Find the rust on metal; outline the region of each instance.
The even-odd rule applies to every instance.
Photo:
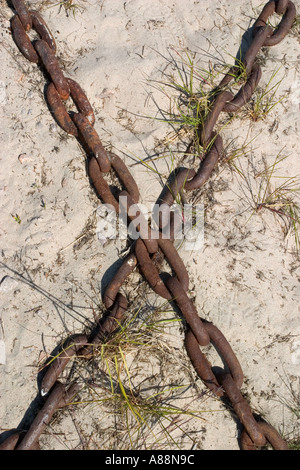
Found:
[[[209,336],[206,330],[202,321],[198,315],[196,308],[193,303],[190,299],[180,283],[177,278],[171,277],[166,281],[166,285],[169,290],[172,294],[172,297],[182,313],[187,323],[196,337],[198,342],[201,346],[205,346],[209,344],[210,340]]]
[[[243,63],[245,67],[246,73],[249,74],[253,67],[258,53],[272,33],[272,28],[269,26],[264,26],[254,29],[254,36],[252,42],[250,46],[244,55],[243,59]]]
[[[22,433],[22,431],[14,430],[12,430],[12,434],[7,437],[0,445],[0,451],[7,450],[14,450],[19,440],[20,436]]]
[[[287,442],[282,438],[275,428],[268,423],[263,421],[259,421],[258,426],[265,437],[267,441],[272,447],[275,450],[289,450]],[[244,429],[241,436],[241,450],[256,450],[257,447],[245,429]]]
[[[128,301],[126,297],[122,294],[118,292],[115,300],[110,312],[103,318],[97,322],[96,329],[92,333],[89,339],[89,343],[85,346],[79,350],[78,355],[88,359],[92,358],[95,351],[100,344],[105,344],[108,340],[111,335],[120,327],[122,318],[127,309],[128,305]]]
[[[136,256],[140,266],[141,271],[153,290],[162,297],[168,300],[172,300],[172,295],[161,278],[159,273],[145,245],[141,239],[136,241],[135,250]],[[189,277],[184,264],[173,244],[170,240],[160,238],[158,241],[158,246],[162,251],[170,265],[176,274],[184,291],[188,291],[189,281]]]
[[[95,157],[92,157],[88,164],[88,173],[96,192],[101,198],[104,203],[112,205],[117,212],[119,212],[119,206],[118,202],[113,194],[100,169],[98,162]]]
[[[11,0],[14,8],[20,20],[25,31],[29,31],[31,29],[32,25],[32,20],[30,11],[28,9],[23,1],[24,0]]]
[[[110,335],[120,326],[120,322],[123,317],[126,310],[128,306],[128,301],[124,295],[120,293],[118,293],[115,301],[111,311],[106,317],[103,322],[101,322],[99,326],[99,330],[96,335],[93,339],[91,343],[94,345],[105,342],[109,335]]]
[[[189,287],[189,276],[185,266],[182,260],[173,244],[169,239],[159,238],[158,241],[159,248],[161,249],[165,256],[168,262],[173,269],[176,275],[184,290],[187,291]]]
[[[212,391],[216,396],[221,397],[224,395],[222,388],[212,370],[211,365],[205,356],[199,348],[199,344],[193,332],[189,329],[186,333],[185,338],[185,346],[189,357],[191,361],[196,372],[208,389]]]
[[[106,337],[113,333],[119,326],[120,322],[124,315],[128,307],[128,300],[124,295],[119,292],[116,297],[116,299],[109,315],[101,325],[101,334]]]
[[[286,441],[282,438],[275,428],[268,423],[264,422],[259,422],[259,426],[261,430],[265,436],[267,441],[270,443],[274,450],[288,450],[288,446]]]
[[[63,129],[69,134],[74,136],[78,136],[78,130],[76,126],[67,111],[65,105],[62,100],[54,84],[51,82],[48,86],[46,90],[46,97],[50,110],[59,126]]]
[[[225,112],[236,112],[249,101],[260,80],[262,73],[260,65],[256,63],[253,67],[245,84],[241,88],[231,102],[225,103],[223,110]]]
[[[28,36],[18,16],[17,15],[12,18],[11,22],[11,26],[13,38],[20,51],[24,56],[29,61],[37,64],[39,61],[39,57]]]
[[[289,0],[277,0],[276,2],[276,6],[275,10],[277,14],[282,15],[285,13],[289,3]]]
[[[78,334],[68,338],[63,347],[61,351],[56,357],[51,359],[48,363],[48,367],[44,376],[41,383],[41,395],[44,396],[48,393],[59,377],[62,373],[69,361],[74,357],[81,347],[85,346],[88,342],[87,336],[83,334]]]
[[[266,46],[272,46],[276,45],[283,40],[289,31],[292,26],[296,16],[296,9],[294,4],[292,1],[288,1],[283,17],[276,29],[270,37],[267,37],[263,45]],[[276,8],[276,0],[270,0],[264,7],[261,13],[257,19],[254,25],[254,35],[256,32],[261,27],[266,25],[269,17],[275,12]],[[281,7],[278,5],[279,9]]]
[[[69,84],[70,94],[79,112],[83,114],[88,120],[93,127],[95,121],[95,117],[93,109],[88,99],[86,94],[81,87],[77,82],[67,77],[68,86]]]
[[[201,145],[206,149],[210,142],[211,142],[212,138],[213,129],[216,123],[218,118],[224,107],[225,103],[233,100],[233,94],[229,91],[226,90],[219,93],[212,104],[209,112],[200,132],[199,140]]]
[[[223,143],[222,139],[220,135],[216,135],[214,138],[213,144],[201,162],[199,169],[195,177],[191,180],[186,183],[185,189],[188,190],[198,189],[206,183],[215,167],[217,163],[220,159],[223,153]]]
[[[86,116],[81,113],[77,113],[73,115],[73,119],[79,130],[84,142],[92,153],[96,159],[102,172],[105,173],[109,172],[111,168],[111,163],[107,153],[103,146],[98,134]]]
[[[130,274],[133,272],[137,264],[137,259],[135,254],[131,253],[125,258],[113,278],[108,285],[105,290],[103,297],[103,301],[105,305],[108,309],[112,307],[116,299],[118,293],[122,285]]]
[[[46,41],[41,39],[35,42],[35,48],[37,51],[45,68],[49,74],[59,94],[63,100],[67,100],[70,94],[70,91],[67,79],[64,76],[57,59]]]
[[[69,114],[63,101],[54,84],[51,82],[48,86],[46,92],[46,97],[50,110],[59,126],[69,134],[78,137],[78,129],[72,119],[71,114]],[[79,112],[85,115],[93,126],[95,120],[93,111],[88,99],[80,86],[73,80],[66,78],[70,90],[70,94]]]
[[[31,11],[32,23],[33,28],[39,35],[42,40],[46,41],[49,46],[53,52],[54,53],[56,53],[56,43],[54,38],[48,26],[40,14],[36,11]]]
[[[253,84],[259,81],[258,76],[256,76],[260,73],[256,70],[254,76],[250,78],[252,70],[255,65],[255,61],[258,53],[261,48],[266,40],[272,33],[272,27],[264,25],[256,29],[251,43],[249,47],[245,53],[241,61],[241,65],[235,65],[230,68],[221,81],[216,89],[218,91],[223,89],[234,79],[236,80],[240,78],[242,69],[243,66],[246,72],[249,77],[248,79],[250,82],[250,88],[247,84],[247,89],[246,91],[242,88],[238,94],[239,95],[246,92],[247,100],[249,99],[248,96],[249,90],[255,85]],[[237,97],[231,97],[233,98],[224,104],[223,111],[228,111],[231,104]],[[232,109],[233,113],[236,109]],[[238,100],[241,100],[240,96]],[[245,99],[245,103],[247,102]]]
[[[179,194],[186,186],[189,180],[191,180],[195,175],[195,171],[192,169],[183,168],[179,168],[172,176],[170,181],[165,185],[158,199],[156,203],[160,205],[165,204],[170,207],[174,202]]]
[[[191,179],[197,174],[193,169],[182,168],[178,168],[172,175],[170,175],[169,180],[165,185],[159,197],[156,202],[159,207],[159,213],[155,215],[155,224],[161,229],[166,229],[170,223],[170,237],[172,240],[172,233],[174,237],[174,218],[170,220],[172,212],[171,213],[170,208],[178,196],[186,186]]]
[[[63,395],[61,401],[58,403],[57,408],[62,408],[70,405],[74,399],[74,398],[78,393],[82,387],[79,382],[74,382],[74,383],[70,385]]]
[[[261,12],[255,22],[253,27],[254,35],[255,36],[258,30],[264,27],[266,27],[269,17],[273,15],[275,12],[276,6],[276,2],[275,0],[271,0],[266,3],[263,8]],[[273,33],[273,29],[272,28],[271,30],[270,37]]]
[[[169,211],[169,230],[168,230],[168,227],[166,228],[163,227],[163,232],[159,232],[160,236],[160,237],[164,237],[166,230],[168,234],[168,231],[169,231],[169,239],[173,244],[178,234],[180,234],[181,237],[183,225],[184,220],[182,215],[177,212]]]
[[[243,381],[243,372],[240,364],[229,343],[221,331],[213,324],[208,322],[204,322],[204,326],[209,335],[211,341],[214,345],[219,355],[225,363],[229,369],[230,373],[238,388],[241,388]]]
[[[117,212],[121,211],[120,210],[119,203],[105,179],[102,174],[97,161],[93,156],[89,162],[89,175],[97,193],[100,196],[104,203],[112,205]],[[139,191],[137,187],[136,183],[125,164],[121,159],[121,158],[114,154],[109,152],[108,155],[111,162],[111,166],[131,197],[133,202],[137,203],[139,199]]]
[[[240,72],[240,67],[236,65],[232,66],[231,66],[229,70],[224,76],[219,84],[216,88],[217,93],[219,91],[220,91],[230,83],[233,79],[234,78],[238,77]]]
[[[23,438],[16,448],[16,450],[31,450],[35,449],[38,445],[38,441],[40,436],[50,422],[54,413],[57,409],[63,398],[65,392],[65,388],[63,384],[57,381],[41,410],[40,410]]]
[[[145,245],[143,239],[137,239],[135,246],[135,252],[141,271],[153,290],[159,295],[167,300],[171,300],[172,296],[168,289],[165,285],[163,281],[160,277],[159,273],[154,263],[150,257],[148,250]]]
[[[241,436],[240,445],[241,450],[252,451],[254,451],[258,449],[258,447],[254,444],[252,440],[248,434],[245,429],[242,432]]]
[[[250,407],[245,399],[241,393],[239,388],[235,382],[230,374],[219,374],[217,377],[230,401],[233,408],[241,422],[244,426],[255,445],[262,446],[266,444],[266,439],[264,435],[261,431],[253,415]]]
[[[138,187],[127,166],[119,156],[113,153],[110,153],[111,164],[115,172],[122,183],[127,192],[130,196],[133,203],[135,204],[139,203],[140,195]]]
[[[157,252],[158,248],[158,243],[157,238],[152,237],[153,233],[147,221],[139,207],[134,201],[130,195],[127,191],[121,191],[119,195],[119,200],[120,210],[122,210],[123,214],[127,214],[133,225],[146,246],[149,253],[153,253]]]

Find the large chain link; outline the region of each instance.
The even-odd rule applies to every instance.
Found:
[[[253,449],[265,445],[268,441],[274,449],[287,450],[287,444],[272,426],[261,419],[257,420],[241,391],[243,383],[243,371],[237,358],[226,338],[216,326],[200,318],[194,304],[187,294],[189,287],[189,277],[183,262],[174,246],[174,235],[172,231],[169,239],[163,239],[160,229],[154,238],[147,221],[141,222],[141,212],[130,212],[130,207],[138,204],[140,195],[137,185],[124,162],[119,156],[106,151],[94,127],[95,119],[92,107],[85,93],[77,82],[65,76],[55,55],[56,47],[54,38],[45,22],[37,12],[29,10],[23,0],[11,0],[16,13],[11,22],[12,34],[15,42],[22,54],[30,61],[39,65],[45,71],[49,81],[46,92],[46,100],[55,120],[64,131],[76,137],[87,152],[89,175],[95,190],[104,203],[111,204],[117,212],[124,210],[139,232],[140,238],[133,243],[130,252],[105,290],[102,300],[109,313],[104,322],[99,323],[97,333],[87,336],[80,333],[67,339],[56,358],[48,362],[41,384],[40,393],[45,399],[45,403],[26,433],[14,432],[1,444],[0,448],[26,450],[39,448],[39,437],[49,423],[56,410],[66,405],[78,391],[78,384],[73,384],[68,389],[58,380],[69,361],[75,356],[90,358],[94,348],[103,343],[116,330],[128,306],[128,301],[120,290],[126,279],[138,267],[153,290],[164,299],[175,302],[187,323],[185,338],[186,349],[195,370],[205,385],[218,397],[226,397],[244,427],[241,439],[241,449]],[[171,182],[164,189],[156,202],[162,207],[170,207],[183,189],[189,191],[202,187],[209,178],[223,152],[222,137],[213,131],[221,112],[233,113],[249,101],[262,75],[261,68],[256,59],[261,48],[278,44],[290,30],[296,15],[295,5],[289,0],[271,0],[264,7],[254,25],[252,43],[239,64],[233,66],[223,78],[215,91],[214,100],[204,124],[198,131],[199,142],[204,150],[199,169],[178,168]],[[216,374],[201,349],[212,343],[227,366]],[[103,175],[114,171],[124,189],[119,194],[118,200]],[[246,72],[247,80],[234,97],[228,87],[231,81],[240,77],[242,66]],[[156,261],[165,257],[175,274],[162,280]],[[268,19],[275,12],[283,17],[275,30],[267,25]],[[33,28],[40,38],[31,42],[27,33]],[[77,111],[67,111],[66,102],[71,97]]]

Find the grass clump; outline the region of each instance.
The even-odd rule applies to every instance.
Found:
[[[283,78],[282,78],[274,84],[274,81],[280,69],[276,69],[271,75],[270,79],[264,87],[259,87],[256,91],[254,97],[246,108],[246,115],[248,115],[251,120],[255,121],[264,120],[270,113],[286,96],[285,94],[279,98],[277,98],[279,88]]]
[[[191,391],[186,360],[172,345],[170,339],[181,322],[178,318],[167,317],[170,312],[164,306],[157,309],[144,319],[140,318],[145,314],[140,309],[130,318],[104,343],[96,350],[85,374],[87,379],[81,378],[86,384],[78,400],[73,402],[73,406],[80,405],[88,408],[98,426],[102,426],[101,421],[106,423],[99,433],[101,441],[93,435],[94,446],[102,448],[123,450],[174,449],[190,448],[191,445],[199,445],[194,433],[189,431],[190,420],[203,420],[203,413],[201,409],[201,402]],[[170,364],[173,365],[170,373]],[[110,427],[109,421],[113,421]]]
[[[79,0],[76,2],[73,0],[62,0],[58,2],[53,3],[55,4],[50,5],[50,7],[59,7],[59,13],[63,8],[65,12],[67,17],[72,16],[75,18],[77,13],[79,12],[83,12],[85,8],[84,4],[86,0]],[[49,3],[47,0],[47,4]]]
[[[282,155],[282,149],[277,155],[272,163],[269,166],[264,160],[264,168],[259,171],[253,167],[251,175],[247,174],[241,162],[234,162],[235,169],[244,182],[246,190],[245,194],[251,209],[251,214],[248,220],[256,214],[262,214],[267,211],[272,213],[276,219],[280,222],[283,230],[285,239],[293,236],[296,253],[298,254],[300,250],[300,203],[299,199],[300,193],[300,175],[290,176],[286,176],[279,173],[278,170],[280,163],[286,161],[288,155]]]

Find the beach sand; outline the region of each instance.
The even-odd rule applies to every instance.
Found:
[[[269,104],[277,103],[263,119],[251,119],[250,106],[228,123],[224,114],[218,123],[225,150],[223,159],[201,191],[185,194],[186,201],[203,205],[205,214],[203,247],[193,251],[182,248],[180,252],[190,276],[190,293],[201,317],[214,323],[225,335],[240,361],[244,374],[243,393],[254,411],[261,415],[289,440],[299,437],[299,421],[292,409],[299,394],[300,336],[299,313],[299,260],[291,219],[277,213],[285,209],[281,198],[268,205],[264,191],[284,185],[282,193],[293,202],[292,209],[299,203],[299,158],[299,109],[300,99],[299,38],[294,28],[280,44],[261,51],[262,77],[259,87],[276,92]],[[1,0],[1,66],[0,72],[1,136],[1,173],[0,360],[0,399],[1,433],[30,421],[30,406],[34,407],[38,392],[37,373],[47,357],[69,334],[85,332],[104,311],[101,295],[126,248],[125,240],[108,240],[103,247],[97,236],[100,202],[91,186],[86,170],[86,155],[74,137],[66,135],[53,120],[44,98],[45,78],[37,66],[28,62],[18,50],[11,37],[10,22],[12,10]],[[178,165],[197,168],[197,158],[182,161],[181,155],[191,136],[177,123],[167,123],[168,111],[174,111],[179,91],[169,85],[172,76],[177,83],[191,72],[189,60],[194,63],[193,90],[200,90],[201,79],[210,69],[218,83],[217,72],[225,64],[233,64],[246,31],[252,26],[263,6],[260,1],[160,0],[100,0],[78,1],[79,9],[67,11],[53,2],[29,1],[43,16],[57,41],[57,56],[66,76],[76,80],[85,91],[95,111],[95,127],[105,147],[111,149],[125,161],[137,182],[143,204],[149,208],[155,203],[170,172]],[[166,421],[168,432],[164,434],[155,414],[142,423],[131,417],[132,442],[120,400],[112,396],[107,369],[99,357],[89,365],[80,360],[62,381],[78,377],[83,389],[77,403],[58,412],[40,439],[41,449],[175,449],[238,450],[239,427],[229,409],[210,394],[195,373],[184,348],[184,326],[170,320],[162,331],[148,330],[143,346],[123,341],[117,354],[123,382],[130,388],[130,376],[135,404],[157,394],[155,403],[193,411],[197,417],[179,412]],[[134,313],[149,323],[154,306],[163,312],[159,318],[179,318],[171,306],[152,294],[142,276],[136,270],[125,287]],[[212,347],[202,348],[213,365],[223,365]],[[144,434],[138,439],[133,430],[143,424]]]

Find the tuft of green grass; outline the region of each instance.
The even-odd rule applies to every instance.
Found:
[[[185,410],[169,404],[166,400],[172,393],[187,387],[186,385],[176,386],[168,388],[162,391],[156,392],[144,398],[141,393],[135,393],[131,383],[130,372],[122,349],[120,349],[120,354],[119,358],[115,355],[114,360],[115,369],[117,376],[117,388],[111,389],[112,398],[117,406],[120,416],[122,416],[126,425],[131,449],[140,448],[142,439],[146,448],[155,448],[158,444],[160,448],[168,442],[168,445],[175,445],[176,448],[181,449],[169,429],[170,424],[175,425],[176,428],[183,432],[177,418],[184,416],[190,416],[200,418],[199,412],[186,409]],[[120,375],[123,368],[125,371],[125,378]]]
[[[11,214],[11,215],[15,221],[16,222],[19,224],[21,224],[21,220],[20,216],[16,213],[15,215]]]
[[[188,436],[184,428],[188,421],[192,419],[205,419],[201,415],[203,411],[190,408],[183,409],[169,403],[174,393],[187,388],[187,385],[167,388],[148,397],[144,397],[141,392],[135,393],[127,387],[123,379],[119,375],[117,381],[113,385],[113,389],[105,389],[105,397],[104,399],[98,391],[92,390],[93,396],[88,406],[99,407],[103,410],[103,404],[107,410],[112,410],[118,423],[117,429],[114,430],[114,438],[117,442],[113,448],[134,450],[173,449],[181,450],[180,442],[182,434],[188,438],[191,446],[197,444],[193,436]],[[119,368],[123,366],[117,363],[117,359],[115,365],[120,373]],[[113,381],[114,372],[111,372]]]
[[[50,7],[54,7],[58,6],[59,8],[59,13],[63,7],[65,11],[68,18],[71,14],[75,19],[77,12],[83,12],[85,8],[83,4],[84,4],[86,0],[79,0],[76,4],[74,0],[62,0],[58,2],[50,6]]]
[[[161,344],[158,340],[165,334],[167,329],[178,327],[181,323],[181,319],[173,317],[165,318],[173,311],[167,307],[165,303],[151,310],[151,318],[141,319],[140,316],[143,315],[141,308],[136,309],[135,313],[122,324],[120,324],[118,330],[110,336],[108,340],[100,345],[95,352],[95,358],[105,363],[115,361],[115,358],[121,355],[124,360],[123,354],[137,355],[142,353],[148,355],[162,353],[163,355],[166,351],[161,349]]]
[[[299,427],[297,424],[300,419],[300,395],[296,387],[294,387],[290,380],[287,373],[284,372],[285,377],[280,377],[285,386],[286,390],[284,396],[278,397],[278,401],[288,410],[295,416],[296,422],[296,426],[294,430],[290,433],[284,436],[288,444],[289,450],[300,450],[300,440]]]
[[[172,61],[172,71],[169,73],[164,73],[165,79],[160,81],[154,80],[149,80],[150,85],[154,88],[158,90],[168,99],[169,105],[168,109],[159,109],[159,114],[163,117],[152,117],[152,119],[169,123],[175,130],[178,136],[183,134],[193,141],[193,146],[196,154],[202,153],[204,150],[199,141],[199,129],[203,126],[210,111],[216,94],[216,89],[217,80],[223,72],[214,68],[209,63],[207,67],[201,67],[196,64],[189,50],[183,52],[175,51],[177,58]],[[174,71],[174,63],[176,74]]]
[[[188,440],[190,446],[199,445],[195,435],[187,433],[187,424],[191,419],[203,420],[203,412],[200,407],[199,397],[190,397],[188,404],[181,407],[173,403],[190,388],[190,384],[177,383],[163,384],[161,380],[151,386],[146,378],[147,387],[143,385],[144,379],[136,369],[140,359],[151,362],[153,357],[160,357],[160,361],[169,362],[168,354],[174,354],[163,338],[166,331],[180,322],[177,318],[164,318],[168,312],[163,304],[145,320],[140,320],[141,313],[139,309],[116,333],[111,336],[105,344],[99,345],[99,351],[94,353],[93,362],[93,369],[95,375],[95,367],[100,373],[101,380],[98,384],[90,380],[90,373],[86,385],[87,398],[72,402],[72,406],[82,405],[94,408],[93,414],[101,416],[106,413],[114,417],[114,427],[111,435],[108,429],[105,436],[112,447],[119,449],[175,449],[180,450],[183,438]]]
[[[300,450],[300,439],[295,440],[290,442],[288,442],[288,446],[289,450]]]
[[[298,39],[300,32],[300,15],[298,14],[295,19],[291,29],[290,30],[289,34],[293,35],[291,36],[296,36]]]
[[[250,204],[252,208],[250,219],[254,214],[269,210],[279,221],[283,222],[284,237],[286,238],[293,235],[297,254],[300,250],[300,204],[299,200],[300,192],[300,175],[291,176],[282,176],[276,171],[280,163],[286,160],[287,156],[281,156],[282,149],[277,155],[273,163],[254,175],[257,185],[254,189],[241,167],[238,171],[245,181],[248,187],[250,194]]]
[[[246,158],[249,152],[256,150],[251,145],[259,135],[255,135],[252,139],[247,141],[246,138],[242,145],[236,145],[235,140],[230,141],[228,145],[225,150],[225,157],[223,161],[224,165],[228,165],[233,171],[243,178],[245,178],[244,173],[238,163],[240,158]]]
[[[251,120],[255,121],[264,120],[268,115],[282,100],[286,98],[287,95],[284,95],[277,99],[278,89],[283,79],[283,77],[275,83],[273,83],[280,69],[280,68],[272,73],[270,78],[265,87],[258,87],[254,94],[254,97],[246,107],[246,113]]]

